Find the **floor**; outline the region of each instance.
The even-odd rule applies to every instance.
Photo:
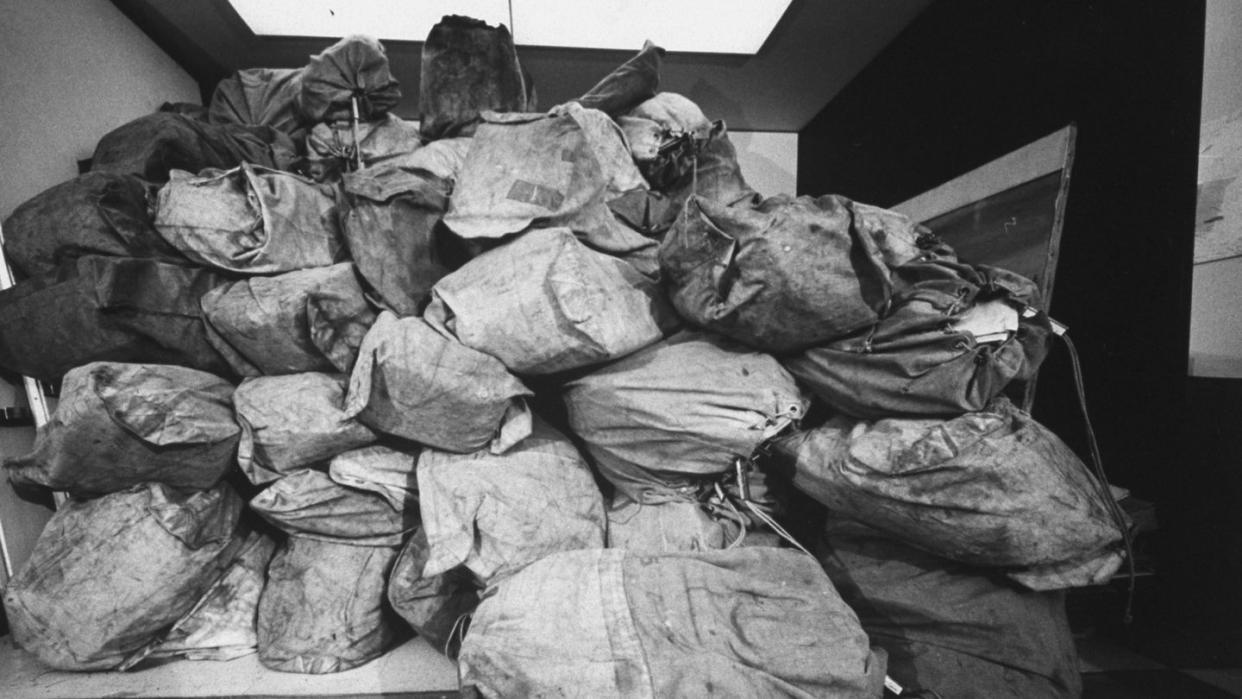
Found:
[[[319,676],[293,675],[264,670],[253,655],[224,663],[180,661],[128,673],[66,673],[47,670],[30,655],[13,647],[7,636],[0,639],[0,697],[7,699],[161,696],[343,696],[355,698],[401,697],[423,699],[457,696],[455,666],[420,639],[413,639],[375,662],[347,672]],[[1140,644],[1142,653],[1111,640],[1087,634],[1078,638],[1085,699],[1210,699],[1242,697],[1242,643],[1209,641],[1201,637],[1181,639],[1175,637]]]
[[[1204,636],[1179,638],[1173,633],[1162,638],[1123,645],[1114,640],[1090,636],[1078,638],[1080,666],[1083,673],[1084,699],[1218,699],[1242,697],[1242,639],[1210,639]]]

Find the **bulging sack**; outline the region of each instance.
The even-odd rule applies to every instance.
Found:
[[[201,304],[209,331],[208,338],[238,375],[287,374],[315,371],[325,372],[349,371],[362,338],[376,315],[366,300],[352,264],[346,263],[289,272],[271,277],[253,277],[212,289],[202,297]]]
[[[364,546],[400,546],[420,522],[417,501],[406,501],[396,508],[381,495],[340,485],[322,471],[304,469],[283,476],[250,500],[250,508],[278,528],[294,536]]]
[[[258,531],[250,533],[225,572],[184,616],[147,648],[130,657],[119,669],[126,670],[146,658],[182,657],[189,660],[225,661],[255,653],[257,649],[256,618],[259,599],[266,581],[266,572],[276,548],[276,540]]]
[[[213,487],[233,466],[240,430],[233,416],[232,384],[211,374],[173,365],[143,365],[97,362],[73,369],[64,376],[59,403],[49,422],[39,428],[32,453],[20,458],[6,459],[3,466],[14,483],[35,484],[84,496],[98,495],[127,489],[144,482],[157,481],[176,490],[201,490]]]
[[[399,318],[384,310],[365,338],[351,377],[344,407],[345,415],[379,431],[448,451],[468,453],[491,445],[498,454],[530,434],[530,417],[524,398],[532,393],[495,358],[440,335],[421,318]]]
[[[306,140],[309,158],[330,159],[352,164],[360,157],[364,168],[380,165],[403,164],[421,145],[418,125],[390,113],[377,120],[358,122],[356,131],[352,120],[336,121],[316,124],[311,130]]]
[[[0,292],[0,367],[47,381],[58,381],[68,369],[95,361],[178,364],[222,375],[232,374],[228,364],[210,344],[198,300],[208,290],[227,282],[228,278],[209,270],[168,264],[153,260],[91,256],[67,263],[55,278],[32,279]]]
[[[655,244],[614,219],[606,202],[626,191],[645,186],[617,125],[605,114],[570,102],[558,114],[486,114],[467,155],[444,222],[462,238],[501,238],[534,227],[567,227],[598,251],[624,255]]]
[[[505,245],[486,251],[437,283],[423,317],[433,326],[471,348],[498,358],[508,369],[518,374],[547,374],[609,361],[661,340],[664,330],[678,322],[658,285],[644,278],[629,264],[586,248],[565,228],[530,230]]]
[[[299,104],[302,85],[302,69],[251,68],[239,70],[217,83],[207,109],[207,118],[210,123],[268,126],[286,134],[297,144],[301,144],[307,133],[300,115]]]
[[[267,668],[284,672],[318,674],[344,671],[377,658],[394,645],[400,635],[400,621],[385,605],[384,589],[389,571],[398,551],[394,547],[358,546],[293,536],[276,555],[268,569],[268,582],[259,601],[257,623],[259,661]]]
[[[457,567],[439,575],[425,575],[424,571],[430,552],[425,532],[420,528],[408,540],[394,564],[387,588],[387,598],[392,607],[413,630],[433,647],[456,659],[459,648],[454,632],[461,628],[465,617],[477,607],[483,586],[468,568]]]
[[[992,571],[971,568],[918,550],[857,522],[829,517],[819,554],[825,570],[846,603],[858,612],[859,619],[872,644],[887,651],[889,676],[909,690],[934,690],[942,696],[964,699],[1028,699],[1039,697],[1067,699],[1081,696],[1078,656],[1066,614],[1064,591],[1037,592],[1020,588]]]
[[[875,323],[892,294],[894,283],[888,268],[912,260],[919,252],[916,246],[916,225],[906,217],[852,202],[836,195],[794,198],[784,195],[766,199],[756,207],[727,206],[703,197],[693,196],[660,247],[660,266],[669,285],[670,298],[680,313],[692,322],[767,351],[788,352],[839,338]]]
[[[475,611],[458,659],[462,686],[484,697],[551,696],[665,697],[717,696],[878,697],[882,692],[885,660],[873,653],[853,611],[845,605],[815,561],[802,554],[776,548],[756,547],[698,554],[638,555],[614,548],[555,553],[498,584]]]
[[[421,573],[424,578],[439,575],[459,566],[467,567],[483,585],[489,585],[556,551],[604,547],[605,520],[602,497],[588,466],[572,443],[555,429],[536,419],[530,436],[500,456],[482,450],[471,454],[454,454],[427,448],[420,456],[417,472],[423,524],[430,552]]]
[[[343,238],[361,276],[383,304],[400,316],[419,315],[426,304],[432,286],[454,268],[447,232],[439,225],[447,209],[452,186],[450,181],[428,174],[381,166],[348,173],[344,179],[344,191],[351,206],[342,219]]]
[[[91,159],[91,171],[131,175],[156,183],[167,182],[173,169],[196,173],[209,168],[228,169],[247,163],[260,167],[281,170],[288,169],[296,158],[298,147],[289,136],[269,126],[253,126],[229,123],[208,123],[186,115],[170,112],[158,112],[135,119],[104,135],[97,145]]]
[[[60,670],[101,670],[115,668],[188,612],[228,565],[243,540],[237,533],[242,501],[226,483],[190,494],[177,494],[158,483],[149,483],[88,501],[70,501],[53,515],[36,543],[29,559],[10,581],[4,593],[4,608],[14,641],[45,664]]]
[[[418,498],[416,466],[421,449],[416,445],[405,445],[399,449],[383,445],[371,445],[339,454],[330,460],[328,475],[334,482],[347,487],[381,495],[395,510],[407,510],[417,506]]]
[[[685,490],[696,493],[705,474],[719,474],[733,469],[736,458],[749,459],[762,444],[804,416],[808,402],[791,377],[771,356],[751,350],[730,340],[695,331],[684,331],[569,382],[563,395],[571,428],[582,440],[603,476],[636,503],[686,498]]]
[[[1012,381],[1031,379],[1046,355],[1052,329],[1046,316],[1021,314],[1018,309],[1040,306],[1038,288],[1028,279],[999,268],[958,263],[952,256],[931,255],[894,269],[899,284],[881,318],[855,334],[814,347],[784,360],[784,364],[805,386],[831,406],[850,415],[873,419],[900,416],[951,416],[982,409]]]
[[[186,262],[185,258],[155,232],[147,204],[151,192],[148,184],[134,175],[89,172],[44,191],[17,207],[3,223],[5,257],[16,272],[28,277],[54,275],[62,264],[89,254]]]
[[[872,422],[838,417],[815,429],[775,439],[775,451],[793,470],[793,484],[842,516],[855,519],[936,555],[967,564],[995,568],[1019,576],[1023,583],[1040,590],[1038,569],[1086,561],[1074,585],[1096,584],[1105,580],[1119,567],[1121,534],[1086,467],[1062,441],[1002,396],[985,410],[949,419],[883,419]]]
[[[524,112],[537,110],[534,88],[522,70],[509,29],[503,25],[493,27],[482,21],[458,15],[445,15],[430,31],[422,47],[419,102],[421,131],[424,141],[434,141],[442,138],[471,135],[481,113],[488,110],[500,112]]]
[[[229,271],[251,274],[270,274],[331,265],[342,256],[337,207],[333,189],[296,175],[243,162],[240,167],[225,171],[211,170],[198,175],[175,170],[157,195],[154,225],[161,235],[188,258],[200,264]]]
[[[299,103],[303,119],[308,123],[314,123],[350,119],[353,115],[352,100],[357,98],[359,119],[373,121],[388,113],[400,100],[401,93],[398,81],[392,75],[384,47],[374,38],[361,35],[351,35],[343,38],[320,53],[312,56],[301,72],[301,94]]]
[[[659,84],[663,49],[648,40],[636,55],[607,75],[583,95],[575,100],[585,108],[596,109],[616,118],[656,95]]]
[[[235,414],[243,432],[237,453],[239,464],[252,483],[260,485],[305,467],[317,466],[326,468],[328,460],[337,455],[375,442],[379,437],[370,429],[342,411],[348,377],[341,375],[307,372],[298,374],[249,378],[243,381],[234,392]]]

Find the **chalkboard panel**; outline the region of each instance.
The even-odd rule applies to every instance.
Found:
[[[1032,279],[1040,289],[1042,311],[1050,310],[1074,149],[1075,127],[1071,125],[1063,129],[892,208],[924,224],[951,246],[964,262],[1002,267]],[[1012,385],[1007,393],[1028,412],[1033,405],[1036,376],[1027,382]]]

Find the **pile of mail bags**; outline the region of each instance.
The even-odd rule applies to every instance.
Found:
[[[1032,283],[1004,270],[969,263],[907,217],[838,196],[763,196],[746,183],[724,123],[711,121],[687,98],[658,90],[662,50],[650,44],[576,100],[540,113],[507,29],[447,16],[425,43],[418,126],[392,113],[401,90],[378,41],[349,36],[299,69],[248,69],[221,83],[202,121],[185,112],[147,116],[104,137],[92,172],[42,193],[9,216],[5,249],[22,280],[0,294],[0,367],[61,384],[60,405],[30,454],[6,460],[12,482],[70,494],[3,597],[17,643],[58,669],[126,668],[159,656],[223,659],[254,652],[268,668],[299,673],[337,672],[368,662],[415,632],[460,661],[463,685],[486,697],[585,692],[628,697],[691,694],[879,696],[888,657],[910,685],[935,690],[946,675],[910,670],[908,648],[850,604],[879,593],[865,584],[836,593],[866,561],[842,553],[819,561],[785,544],[785,486],[806,492],[840,520],[867,526],[965,577],[1047,592],[1106,579],[1120,563],[1118,528],[1077,456],[1002,395],[1008,381],[1030,377],[1046,354],[1049,326]],[[986,633],[1006,633],[1030,613],[1029,594],[994,595]],[[938,586],[907,597],[935,617]],[[1064,643],[1063,627],[1048,627],[1047,644]]]

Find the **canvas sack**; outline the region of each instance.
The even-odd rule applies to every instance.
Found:
[[[401,316],[419,315],[426,304],[432,286],[453,269],[452,256],[448,249],[447,232],[439,225],[447,209],[452,182],[424,173],[407,171],[393,167],[380,166],[347,174],[344,179],[344,187],[350,206],[342,221],[343,238],[362,278],[384,306]]]
[[[594,249],[613,254],[624,254],[652,246],[652,242],[616,221],[607,207],[607,201],[629,190],[645,186],[617,125],[605,114],[570,102],[557,114],[484,114],[454,191],[445,222],[455,234],[468,239],[497,239],[534,227],[568,227]]]
[[[328,372],[349,370],[361,340],[376,315],[365,299],[352,263],[346,263],[289,272],[270,277],[253,277],[215,288],[202,296],[201,303],[209,330],[209,340],[239,375],[288,374],[312,371]],[[328,340],[326,348],[319,345],[322,340]]]
[[[407,510],[417,505],[418,497],[416,467],[420,449],[417,445],[407,444],[399,448],[376,444],[348,451],[334,456],[329,463],[328,474],[333,481],[343,486],[376,494],[382,497],[396,510]]]
[[[438,334],[423,318],[399,318],[384,310],[363,340],[357,364],[350,376],[344,415],[376,430],[443,450],[466,454],[489,446],[499,454],[530,433],[530,414],[523,399],[532,393],[496,359]]]
[[[873,324],[892,296],[894,283],[889,269],[916,257],[916,225],[904,216],[855,203],[833,194],[817,198],[782,195],[766,199],[755,208],[723,205],[705,197],[693,196],[660,247],[660,263],[674,305],[689,321],[770,352],[788,352],[836,339]]]
[[[4,592],[4,609],[14,641],[46,665],[59,670],[102,670],[115,668],[183,616],[224,571],[243,540],[237,529],[243,502],[226,483],[188,494],[177,493],[158,483],[148,483],[88,501],[71,500],[55,512],[39,537],[27,562],[10,580]]]
[[[228,271],[250,274],[272,274],[333,264],[342,256],[336,199],[332,188],[293,174],[244,163],[240,167],[225,171],[211,170],[198,175],[176,170],[158,193],[154,225],[162,236],[190,259],[200,264]]]
[[[395,508],[383,497],[375,493],[351,488],[336,483],[323,471],[304,469],[283,476],[249,501],[250,508],[278,528],[294,536],[364,546],[400,546],[419,523],[418,501],[408,501]]]
[[[3,223],[5,257],[16,273],[26,277],[53,276],[62,264],[90,254],[186,262],[185,258],[155,232],[147,204],[151,192],[148,184],[133,175],[90,172],[45,190],[17,207]]]
[[[837,416],[822,426],[776,439],[773,447],[793,471],[793,484],[841,516],[854,518],[921,549],[950,560],[1019,573],[1086,559],[1092,563],[1073,584],[1095,584],[1106,580],[1120,564],[1121,533],[1109,513],[1096,483],[1077,456],[1056,436],[1002,396],[985,410],[946,420],[892,418],[868,421]],[[1027,576],[1023,582],[1040,590],[1038,577]]]
[[[289,136],[269,126],[254,126],[225,123],[210,123],[180,113],[158,112],[135,119],[104,135],[99,141],[91,158],[91,171],[135,176],[153,183],[166,183],[174,169],[197,174],[206,169],[231,169],[247,162],[257,167],[284,170],[290,168],[297,156],[298,148]]]
[[[489,585],[554,552],[584,548],[599,548],[604,545],[605,521],[602,497],[588,466],[571,441],[537,418],[530,436],[500,456],[484,450],[459,455],[429,448],[421,452],[417,471],[423,524],[430,552],[421,575],[432,577],[460,566],[468,568],[483,585]]]
[[[471,135],[482,112],[490,110],[498,112],[534,112],[537,108],[533,84],[523,72],[508,28],[503,25],[493,27],[482,21],[460,15],[446,15],[432,27],[422,47],[420,70],[419,117],[423,139],[428,142],[444,138]]]
[[[301,468],[314,466],[326,469],[328,460],[337,455],[375,442],[378,437],[371,429],[346,414],[342,408],[347,382],[345,375],[308,372],[298,374],[247,378],[236,388],[234,399],[237,420],[242,429],[238,452],[239,465],[253,484],[262,485]]]
[[[766,547],[750,547],[725,551],[690,554],[643,555],[612,548],[555,553],[498,584],[476,609],[459,656],[461,686],[484,697],[549,696],[642,697],[736,696],[741,697],[878,697],[882,692],[884,661],[872,651],[853,611],[842,601],[814,559],[792,551]]]
[[[258,602],[266,580],[266,572],[277,545],[272,537],[256,531],[250,533],[226,571],[182,618],[145,649],[133,655],[118,669],[125,670],[149,657],[153,659],[179,657],[189,660],[227,661],[255,653],[257,649],[256,619]]]
[[[655,96],[659,85],[661,64],[664,50],[648,40],[637,54],[606,76],[583,95],[575,100],[585,108],[598,110],[616,118]]]
[[[563,394],[571,430],[580,437],[603,476],[635,502],[650,503],[696,497],[704,476],[732,471],[736,459],[749,459],[762,444],[803,417],[809,403],[791,377],[770,355],[756,352],[727,339],[695,331],[684,331],[569,382]]]
[[[361,35],[351,35],[343,38],[320,53],[312,56],[301,74],[302,91],[299,103],[303,120],[312,123],[350,119],[353,115],[352,99],[358,100],[358,117],[365,121],[373,121],[383,116],[400,101],[401,95],[398,81],[392,76],[386,52],[382,44],[374,38]]]
[[[531,230],[505,245],[486,251],[437,283],[424,317],[433,326],[471,348],[492,355],[516,374],[547,374],[610,361],[662,339],[664,329],[673,327],[677,321],[660,288],[625,262],[593,251],[580,243],[568,228]]]
[[[1081,696],[1078,655],[1067,617],[1064,591],[1038,592],[1021,588],[992,571],[970,567],[928,554],[867,526],[831,516],[824,530],[820,556],[826,571],[845,601],[855,610],[872,644],[888,652],[888,675],[908,690],[931,690],[956,699],[1067,699]]]
[[[222,375],[232,374],[228,364],[210,344],[199,304],[200,296],[230,279],[210,270],[169,264],[153,260],[95,256],[91,254],[66,263],[55,276],[27,280],[0,293],[0,368],[47,381],[57,381],[71,368],[95,361],[178,364]]]
[[[1018,309],[1040,306],[1038,287],[1031,281],[1005,269],[960,263],[950,254],[927,255],[893,270],[898,285],[881,317],[852,335],[812,347],[784,361],[785,366],[814,393],[835,409],[855,416],[872,419],[896,416],[930,416],[947,417],[982,409],[1013,381],[1031,379],[1047,354],[1052,330],[1045,314],[1025,315]]]
[[[440,574],[432,575],[423,574],[431,552],[425,532],[419,528],[406,543],[394,564],[387,588],[387,598],[392,607],[409,626],[432,647],[455,659],[460,646],[460,634],[469,616],[477,606],[483,586],[468,568],[459,566]]]
[[[268,569],[268,581],[259,600],[257,620],[258,657],[264,667],[283,672],[313,674],[341,672],[373,660],[391,648],[399,638],[400,621],[386,606],[384,593],[387,576],[398,551],[394,547],[362,546],[293,536],[276,555]]]
[[[69,370],[62,383],[58,405],[47,423],[38,429],[33,451],[24,457],[6,459],[3,466],[13,483],[39,485],[85,497],[124,490],[147,481],[157,481],[176,490],[201,490],[213,487],[233,466],[240,432],[232,411],[232,384],[211,374],[175,365],[150,365],[97,362]]]
[[[289,136],[294,143],[300,145],[306,137],[306,128],[302,120],[299,107],[302,87],[302,70],[295,68],[251,68],[239,70],[218,82],[207,107],[207,118],[210,123],[268,126]]]

